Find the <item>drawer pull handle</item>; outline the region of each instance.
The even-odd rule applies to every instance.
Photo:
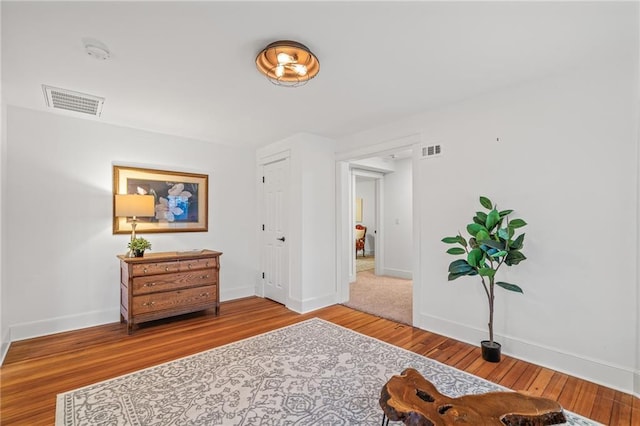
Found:
[[[169,271],[169,267],[167,265],[165,268],[165,271]]]
[[[151,287],[156,285],[156,282],[152,282],[150,283],[146,283],[142,286],[145,287]]]
[[[192,269],[192,266],[189,262],[188,267],[188,269]]]
[[[143,303],[143,306],[147,306],[150,307],[154,305],[156,303],[153,301],[149,302],[147,302]]]
[[[207,293],[201,293],[200,296],[203,297],[208,297],[209,295],[208,291]]]
[[[210,266],[209,265],[209,262],[206,262],[206,267]]]
[[[201,279],[207,279],[209,278],[209,274],[201,276]]]
[[[144,268],[143,270],[143,274],[144,272],[146,274],[147,272],[147,268]]]

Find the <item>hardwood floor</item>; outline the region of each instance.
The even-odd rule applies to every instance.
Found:
[[[126,326],[116,323],[16,342],[12,344],[0,372],[0,425],[50,425],[54,423],[56,398],[57,394],[255,335],[314,317],[318,317],[431,358],[510,388],[558,400],[566,409],[605,424],[614,425],[640,425],[640,400],[636,397],[509,357],[497,364],[483,362],[479,348],[422,330],[356,311],[341,305],[336,305],[303,315],[297,314],[274,302],[255,297],[222,303],[219,317],[206,312],[144,324],[131,335],[127,334]]]

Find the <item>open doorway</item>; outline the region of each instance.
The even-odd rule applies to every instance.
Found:
[[[412,153],[410,148],[349,163],[352,179],[351,201],[353,214],[351,226],[353,230],[352,271],[350,275],[348,301],[344,304],[356,309],[406,324],[412,325],[413,290],[412,281],[413,255],[412,180]],[[365,234],[362,241],[357,240],[364,228]]]
[[[376,247],[376,240],[378,216],[377,212],[379,205],[376,195],[381,176],[377,178],[358,174],[354,171],[356,173],[355,180],[355,237],[356,274],[365,271],[375,271]]]

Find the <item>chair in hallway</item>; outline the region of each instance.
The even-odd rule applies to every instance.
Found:
[[[356,258],[360,249],[364,258],[365,254],[365,240],[367,228],[368,227],[358,224],[355,227],[355,240]]]

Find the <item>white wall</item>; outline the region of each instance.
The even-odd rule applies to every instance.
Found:
[[[5,320],[6,310],[4,307],[7,299],[3,297],[3,285],[5,272],[3,266],[4,259],[3,257],[4,249],[3,251],[4,242],[3,235],[4,223],[2,205],[3,207],[3,190],[5,181],[6,167],[6,106],[4,101],[4,97],[0,95],[0,365],[4,358],[9,347],[10,339],[10,335],[7,321]],[[0,64],[2,63],[2,49],[0,49]],[[1,75],[2,73],[2,67],[0,66],[0,81],[2,81]],[[2,5],[0,5],[0,19],[2,14]],[[2,89],[0,86],[0,93]]]
[[[257,264],[257,240],[253,226],[256,222],[255,201],[255,170],[252,152],[248,150],[103,124],[94,120],[83,120],[55,114],[9,107],[7,119],[7,147],[3,210],[5,228],[2,235],[4,244],[2,295],[5,310],[3,314],[14,340],[119,320],[119,267],[116,255],[126,252],[127,235],[112,235],[112,163],[144,165],[148,167],[209,174],[209,232],[147,234],[155,252],[207,248],[221,251],[221,299],[225,300],[253,295]]]
[[[264,159],[284,152],[288,153],[290,159],[289,218],[289,236],[287,236],[290,257],[289,288],[287,307],[298,312],[307,312],[336,303],[336,270],[334,253],[336,229],[335,212],[335,144],[333,140],[310,134],[301,133],[257,150],[256,156],[257,166],[264,164]]]
[[[577,68],[537,81],[419,115],[339,141],[340,149],[347,150],[421,131],[424,144],[441,143],[443,156],[427,160],[414,160],[416,193],[415,206],[420,270],[415,292],[418,307],[413,320],[417,326],[474,343],[486,337],[487,305],[479,283],[471,276],[447,283],[446,270],[451,258],[440,238],[464,229],[478,207],[478,195],[490,196],[502,208],[512,208],[528,222],[524,251],[529,260],[504,272],[503,279],[521,285],[524,295],[498,291],[495,330],[505,353],[627,391],[632,391],[639,329],[636,318],[638,309],[638,210],[637,57]]]
[[[384,241],[385,247],[384,274],[408,279],[412,279],[413,252],[412,181],[412,175],[411,158],[395,160],[396,166],[394,172],[385,174],[384,179]]]
[[[7,301],[3,290],[6,270],[3,266],[4,262],[5,244],[3,234],[5,228],[3,210],[4,188],[6,180],[6,108],[3,101],[0,110],[1,115],[0,142],[0,365],[9,348],[10,340],[10,334],[8,324],[6,317],[7,309],[5,308]]]

